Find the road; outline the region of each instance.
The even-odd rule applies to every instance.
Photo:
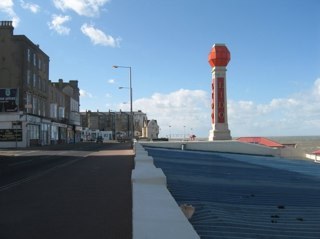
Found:
[[[0,150],[0,239],[40,238],[57,238],[61,239],[66,238],[132,238],[132,212],[131,171],[133,167],[133,153],[128,144],[113,143],[113,144],[80,143],[73,145],[60,145],[24,150]]]

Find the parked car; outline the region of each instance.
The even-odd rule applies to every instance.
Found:
[[[102,136],[98,136],[96,140],[96,143],[103,143],[103,137]]]

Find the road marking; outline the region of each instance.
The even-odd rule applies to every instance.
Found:
[[[103,150],[96,152],[91,153],[90,155],[93,156],[110,156],[114,155],[112,156],[128,155],[134,155],[134,151],[130,149],[131,150]]]
[[[51,168],[36,174],[19,180],[0,187],[0,192],[7,190],[16,186],[18,186],[24,183],[29,182],[42,176],[48,174],[48,173],[57,169],[60,168],[70,165],[80,160],[85,158],[86,156],[82,157],[80,157],[77,159],[71,161],[65,162],[67,163],[57,165]]]
[[[9,164],[8,165],[9,167],[18,165],[23,164],[25,164],[33,161],[33,159],[29,159],[31,160],[20,161],[22,162],[17,162]]]

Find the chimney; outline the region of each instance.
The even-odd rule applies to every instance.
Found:
[[[70,80],[69,83],[73,88],[77,89],[78,87],[78,81],[76,80]]]
[[[59,79],[58,82],[58,87],[61,88],[63,87],[63,79]]]
[[[6,33],[11,36],[13,35],[13,32],[14,28],[12,22],[13,21],[0,21],[0,31],[4,33]]]

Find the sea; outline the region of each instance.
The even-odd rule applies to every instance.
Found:
[[[316,150],[319,150],[320,148],[320,136],[275,136],[273,137],[265,137],[267,138],[277,142],[281,144],[296,144],[296,148],[297,148],[301,149],[307,153],[310,153]]]

